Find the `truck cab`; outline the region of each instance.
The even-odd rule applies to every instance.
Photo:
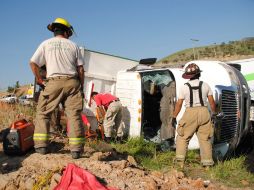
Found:
[[[175,92],[176,96],[175,101],[177,100],[178,93],[180,86],[189,81],[181,77],[184,70],[184,68],[161,68],[141,67],[143,68],[136,67],[136,68],[118,72],[116,83],[116,96],[120,98],[124,108],[123,118],[126,128],[126,134],[131,137],[143,136],[145,139],[160,143],[162,142],[160,131],[161,127],[160,112],[160,103],[162,96],[162,89],[173,81],[176,85]],[[217,159],[222,159],[230,155],[235,149],[248,132],[250,128],[249,121],[250,96],[248,86],[242,74],[236,69],[222,62],[216,61],[191,61],[198,65],[202,71],[200,80],[207,82],[213,90],[214,96],[216,103],[217,110],[220,115],[215,121],[215,132],[214,139],[212,139],[214,148],[214,154]],[[198,149],[199,145],[197,137],[194,135],[189,144],[189,149]],[[176,120],[179,121],[186,107],[183,107]]]

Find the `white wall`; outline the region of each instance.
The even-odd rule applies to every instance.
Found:
[[[83,56],[85,63],[84,67],[85,71],[85,81],[84,85],[85,95],[85,101],[88,102],[90,97],[90,92],[89,88],[92,82],[94,84],[93,91],[101,92],[105,92],[115,94],[115,90],[116,78],[118,71],[123,70],[129,69],[137,65],[140,62],[133,60],[117,56],[115,56],[99,52],[88,50],[83,49],[85,48],[80,48],[82,56]],[[94,116],[95,110],[95,106],[93,103],[90,107],[86,106],[84,109],[84,112],[87,116],[90,122],[93,129],[97,128],[97,122]]]

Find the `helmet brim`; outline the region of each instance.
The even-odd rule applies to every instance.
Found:
[[[53,32],[53,29],[52,24],[48,24],[47,27],[48,30],[52,32]]]
[[[50,23],[52,24],[48,24],[47,28],[49,31],[54,32],[54,29],[57,28],[62,28],[62,29],[67,31],[70,30],[71,30],[72,32],[73,28],[72,26],[68,28],[68,27],[60,23]]]
[[[190,79],[196,76],[197,75],[203,71],[200,71],[194,74],[190,74],[184,73],[182,74],[182,78],[186,79]]]
[[[74,30],[72,26],[69,27],[71,28],[69,28],[64,25],[57,23],[51,23],[53,24],[48,24],[47,27],[48,30],[52,32],[54,32],[55,27],[59,27],[63,28],[67,31],[69,31],[69,37],[73,35]]]

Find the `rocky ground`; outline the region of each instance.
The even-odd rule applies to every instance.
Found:
[[[81,159],[73,160],[71,157],[68,150],[66,139],[56,138],[50,145],[50,150],[52,153],[45,155],[41,155],[32,151],[28,154],[23,156],[8,156],[4,154],[2,148],[0,150],[0,189],[7,190],[13,190],[18,189],[22,190],[39,189],[52,189],[57,185],[61,178],[62,173],[62,169],[68,165],[68,163],[73,163],[95,175],[101,183],[108,187],[114,187],[123,190],[194,190],[199,189],[220,190],[231,189],[224,186],[215,184],[207,179],[192,179],[188,178],[181,172],[174,169],[160,172],[156,171],[148,171],[137,165],[135,159],[131,156],[118,153],[109,145],[102,142],[93,145],[97,148],[90,148],[94,146],[85,147],[85,152]]]

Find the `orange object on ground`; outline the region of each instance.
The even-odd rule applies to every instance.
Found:
[[[98,181],[94,175],[84,169],[81,168],[74,164],[70,163],[69,163],[64,171],[60,181],[58,185],[53,189],[56,190],[82,190],[80,189],[87,190],[118,190],[120,189],[109,187],[107,187],[103,185]]]
[[[21,119],[11,124],[10,128],[5,132],[3,140],[3,144],[4,152],[9,155],[17,155],[25,153],[34,146],[33,136],[34,132],[34,125],[30,122],[26,121],[25,119]]]
[[[98,123],[98,129],[99,129],[102,140],[104,140],[105,136],[104,135],[104,129],[103,122],[106,112],[106,111],[103,106],[98,106],[96,109],[96,116]]]
[[[87,130],[85,133],[85,138],[88,139],[96,139],[98,135],[95,131],[91,130]]]

